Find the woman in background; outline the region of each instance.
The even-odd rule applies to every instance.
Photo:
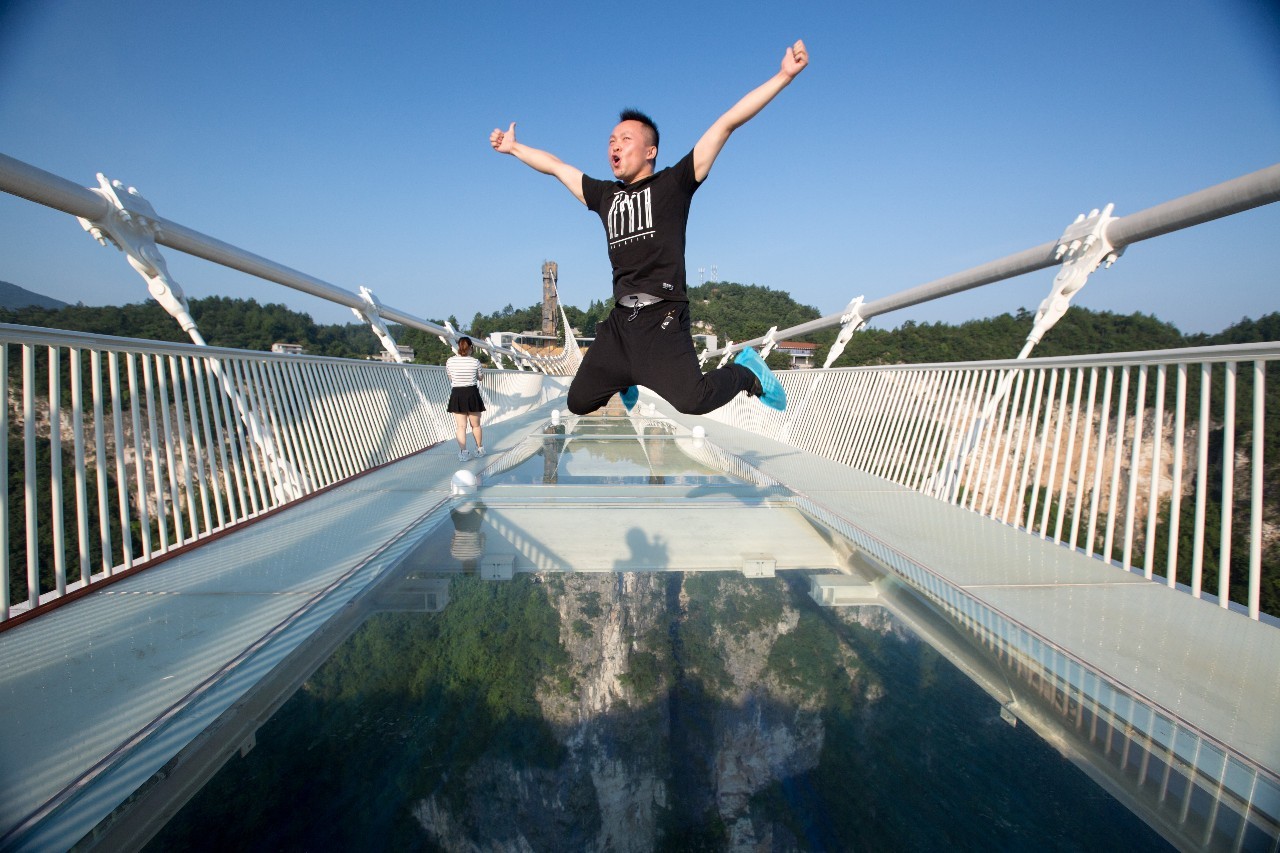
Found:
[[[465,336],[458,339],[457,354],[448,359],[445,366],[452,387],[447,410],[455,415],[456,435],[459,448],[458,461],[467,461],[470,457],[467,447],[467,429],[469,425],[476,444],[475,456],[480,457],[485,455],[479,414],[486,410],[478,388],[478,380],[482,369],[479,361],[471,356],[472,340]]]

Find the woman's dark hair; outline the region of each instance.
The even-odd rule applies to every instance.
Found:
[[[466,336],[463,336],[458,339],[458,346],[460,349],[464,341],[469,347],[473,344],[472,339]]]
[[[652,135],[652,143],[655,148],[659,147],[659,132],[656,125],[650,117],[644,113],[634,108],[626,108],[621,111],[619,115],[619,121],[636,121],[648,128]]]

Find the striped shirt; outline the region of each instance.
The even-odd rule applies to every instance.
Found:
[[[455,355],[448,359],[445,366],[452,387],[466,387],[476,385],[481,371],[481,364],[475,357]]]

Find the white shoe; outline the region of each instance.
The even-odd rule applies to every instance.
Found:
[[[469,450],[463,449],[459,451],[458,456],[458,461],[467,461],[470,459],[470,455]]]
[[[485,456],[485,450],[482,446],[478,446],[476,450],[474,455],[478,458]]]

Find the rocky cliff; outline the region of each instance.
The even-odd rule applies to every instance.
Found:
[[[750,581],[731,575],[634,574],[579,574],[547,579],[549,599],[558,612],[573,688],[567,692],[548,682],[537,694],[543,715],[553,723],[566,752],[555,769],[519,767],[495,757],[476,764],[451,783],[466,786],[462,813],[449,804],[458,800],[441,792],[416,804],[414,815],[437,844],[449,850],[548,850],[648,851],[673,842],[703,838],[734,849],[787,849],[796,846],[789,832],[753,807],[756,796],[774,784],[815,768],[823,747],[825,691],[813,692],[779,665],[775,646],[796,629],[801,619],[784,580]],[[875,698],[878,687],[859,677],[858,661],[847,649],[838,658],[844,689],[861,703]]]

